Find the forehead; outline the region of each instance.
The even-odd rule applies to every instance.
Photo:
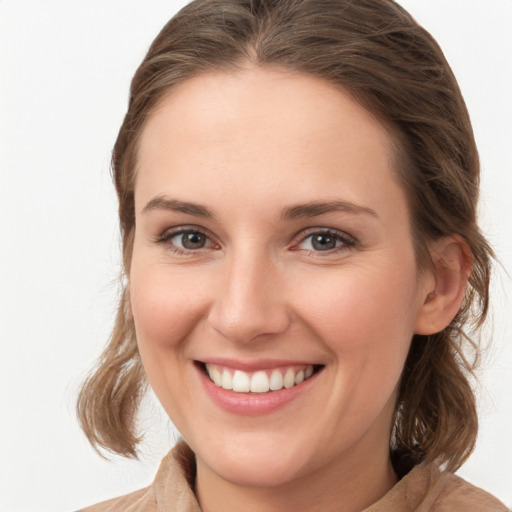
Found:
[[[172,192],[174,187],[184,187],[187,193],[193,190],[197,200],[206,201],[218,185],[219,193],[233,191],[243,196],[244,189],[250,189],[255,199],[260,191],[269,200],[275,190],[290,195],[290,201],[297,202],[314,199],[315,194],[324,195],[338,185],[346,199],[364,189],[370,191],[395,184],[393,140],[386,127],[345,92],[324,81],[308,75],[276,69],[251,67],[236,73],[217,72],[198,76],[184,82],[160,101],[147,122],[141,137],[138,156],[138,174],[136,186],[136,202],[146,201],[153,195]],[[211,183],[207,190],[197,185],[206,179]]]
[[[143,132],[141,147],[143,153],[157,133],[174,131],[177,137],[209,138],[213,141],[222,141],[226,135],[233,136],[232,129],[238,129],[241,137],[248,134],[255,135],[254,122],[277,134],[285,128],[289,131],[293,126],[294,134],[311,137],[312,133],[311,126],[321,136],[335,129],[340,137],[348,138],[357,131],[365,131],[378,143],[388,144],[392,142],[390,133],[379,120],[355,101],[348,92],[325,81],[307,74],[278,68],[252,66],[236,72],[212,72],[198,75],[183,82],[173,89],[159,101],[153,110]],[[193,126],[192,134],[183,130]],[[346,118],[350,118],[350,123],[346,123]]]

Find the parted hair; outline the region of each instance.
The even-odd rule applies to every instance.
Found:
[[[440,237],[458,235],[471,249],[473,265],[462,306],[453,321],[441,332],[427,336],[415,335],[402,373],[389,449],[414,464],[434,460],[452,470],[458,469],[474,448],[478,425],[472,381],[478,345],[472,340],[486,317],[492,252],[477,225],[476,210],[479,188],[479,161],[469,116],[458,84],[437,42],[394,0],[195,0],[173,17],[156,38],[132,79],[128,109],[113,150],[112,171],[119,201],[119,216],[122,238],[124,273],[128,283],[135,227],[134,195],[138,143],[146,122],[158,102],[175,87],[193,76],[214,71],[237,72],[249,63],[313,75],[346,91],[388,128],[395,142],[396,174],[407,195],[417,260],[420,269],[430,265],[429,244]],[[148,385],[138,352],[133,320],[130,312],[128,284],[123,284],[116,320],[109,343],[81,388],[77,406],[78,418],[93,447],[135,458],[141,438],[136,428],[137,410]],[[468,359],[467,348],[475,358]]]

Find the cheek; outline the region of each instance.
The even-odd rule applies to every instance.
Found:
[[[327,277],[308,281],[316,284],[309,287],[303,279],[304,289],[295,291],[294,296],[303,297],[301,309],[311,328],[329,347],[339,360],[358,359],[362,366],[366,360],[386,362],[394,366],[400,365],[407,353],[412,338],[416,313],[416,279],[415,266],[404,264],[399,267],[395,265],[386,265],[345,269],[333,273]]]
[[[131,305],[139,347],[143,350],[149,345],[152,349],[161,350],[171,348],[180,342],[187,334],[196,322],[203,309],[203,302],[197,292],[195,284],[185,278],[181,279],[175,275],[171,278],[169,271],[164,267],[141,268],[133,265],[130,277],[130,295]]]
[[[170,272],[168,267],[151,265],[147,266],[132,265],[130,276],[130,298],[138,348],[146,375],[151,387],[178,429],[182,427],[181,421],[190,402],[182,398],[189,396],[189,380],[187,372],[187,342],[192,332],[196,329],[203,310],[201,298],[197,294],[197,283],[190,283],[188,279],[182,278]]]

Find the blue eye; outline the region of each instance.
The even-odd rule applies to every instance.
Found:
[[[347,235],[341,233],[328,230],[329,231],[318,231],[311,233],[298,244],[297,248],[308,251],[325,252],[336,250],[336,249],[349,247],[354,245],[354,240]]]

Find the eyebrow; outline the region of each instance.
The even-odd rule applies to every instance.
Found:
[[[352,214],[364,214],[379,218],[378,214],[371,208],[353,203],[348,201],[334,200],[335,201],[319,202],[311,202],[304,204],[300,204],[288,207],[284,209],[281,217],[286,220],[291,220],[299,218],[314,217],[333,212],[342,212]]]
[[[292,220],[300,218],[314,217],[333,212],[340,212],[352,214],[365,214],[378,218],[378,214],[373,209],[347,201],[337,200],[332,201],[315,201],[303,204],[294,205],[284,208],[280,217],[284,220]],[[198,204],[165,197],[166,196],[156,196],[145,205],[142,211],[144,213],[155,210],[164,210],[183,213],[205,218],[215,219],[215,215],[206,207]]]
[[[156,196],[147,203],[143,208],[142,213],[146,213],[155,210],[164,210],[183,213],[206,218],[214,218],[214,214],[207,208],[201,205],[189,202],[186,202],[162,196]]]

